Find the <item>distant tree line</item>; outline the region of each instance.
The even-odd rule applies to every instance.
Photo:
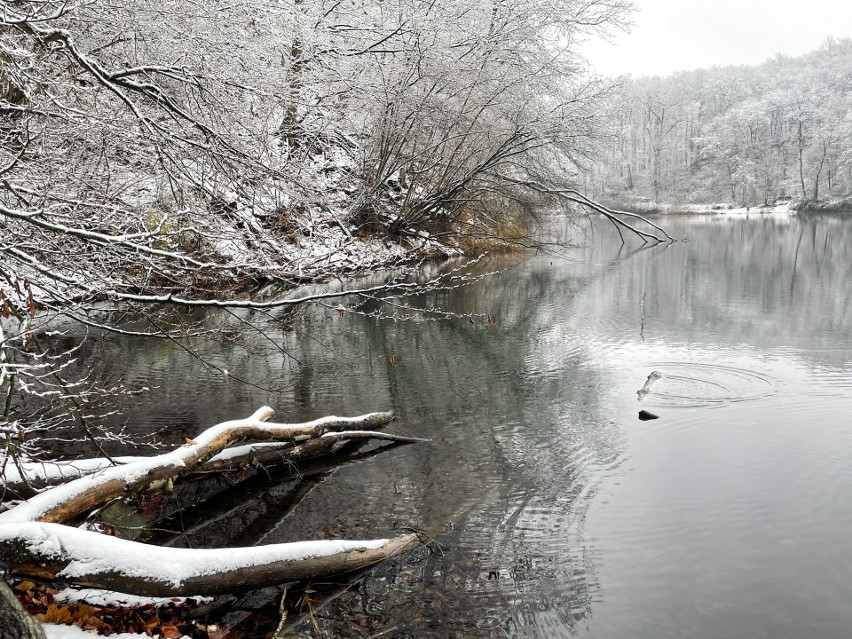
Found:
[[[732,203],[755,206],[790,199],[806,206],[849,198],[852,188],[852,39],[827,39],[818,50],[798,58],[778,56],[758,66],[735,66],[679,73],[666,77],[643,77],[627,81],[612,113],[619,130],[595,187],[617,197],[629,196],[659,203]]]

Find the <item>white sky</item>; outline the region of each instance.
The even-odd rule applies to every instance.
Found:
[[[844,37],[852,36],[852,0],[633,0],[639,11],[633,15],[634,26],[631,34],[617,33],[612,44],[599,40],[587,42],[583,50],[593,67],[602,75],[666,75],[675,71],[733,64],[758,64],[780,52],[795,56],[817,49],[827,36]]]

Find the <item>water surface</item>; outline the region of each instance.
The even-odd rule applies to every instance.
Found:
[[[416,304],[494,316],[497,323],[459,319],[395,322],[317,307],[288,320],[256,314],[246,318],[266,331],[263,337],[229,333],[227,339],[192,342],[200,359],[169,343],[122,339],[105,345],[113,375],[156,388],[125,411],[132,429],[163,429],[178,442],[217,421],[249,414],[264,403],[275,407],[281,420],[299,421],[327,414],[355,414],[392,407],[399,414],[396,430],[433,439],[430,444],[402,447],[342,468],[310,486],[294,510],[276,510],[274,490],[236,513],[210,536],[209,543],[246,543],[245,527],[263,526],[260,543],[328,536],[387,536],[407,526],[426,530],[441,544],[439,553],[421,551],[383,566],[324,609],[319,619],[331,637],[579,637],[600,639],[682,637],[848,637],[852,629],[852,297],[852,222],[836,217],[707,216],[664,220],[671,234],[688,241],[650,248],[622,246],[613,230],[601,225],[582,236],[586,245],[559,258],[545,255],[506,265],[505,271],[466,288],[438,293]],[[663,374],[640,403],[636,393],[653,370]],[[661,416],[657,421],[638,421],[640,407]]]

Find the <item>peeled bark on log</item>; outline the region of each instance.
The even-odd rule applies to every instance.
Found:
[[[64,582],[136,595],[162,597],[211,595],[249,587],[254,588],[355,570],[368,566],[416,547],[419,543],[417,536],[410,534],[390,539],[359,541],[342,540],[299,542],[230,549],[181,549],[150,546],[58,524],[32,522],[0,525],[0,558],[9,563],[15,576]]]
[[[327,417],[300,424],[286,424],[266,423],[275,413],[270,407],[263,407],[248,418],[226,422],[210,428],[197,437],[173,452],[132,463],[108,468],[92,476],[83,477],[35,496],[26,502],[0,515],[0,524],[26,521],[67,522],[115,498],[189,473],[232,444],[245,440],[301,442],[322,436],[325,432],[370,428],[385,424],[393,419],[393,412],[372,413],[353,418]]]
[[[288,464],[303,461],[331,453],[335,445],[341,442],[362,440],[366,439],[399,443],[425,443],[427,439],[374,431],[345,431],[341,432],[329,432],[319,437],[295,446],[286,446],[270,444],[249,445],[227,449],[209,460],[196,471],[202,473],[235,470],[250,465]]]

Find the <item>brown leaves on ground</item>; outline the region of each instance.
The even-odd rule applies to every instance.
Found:
[[[95,606],[83,603],[55,602],[56,589],[50,586],[36,584],[31,581],[21,581],[13,588],[28,612],[44,623],[77,626],[82,629],[104,635],[126,632],[131,633],[143,633],[149,636],[158,636],[164,639],[179,639],[186,635],[193,637],[207,637],[205,629],[189,619],[197,602],[191,599],[173,601],[161,606],[147,605],[139,607]]]
[[[273,639],[284,620],[299,619],[303,627],[313,627],[316,637],[316,610],[322,603],[323,597],[310,584],[282,593],[278,591],[268,594],[269,598],[252,596],[242,603],[235,606],[232,601],[222,606],[215,601],[201,604],[193,599],[174,599],[164,605],[126,606],[102,606],[56,601],[57,588],[25,579],[12,587],[28,612],[43,622],[76,626],[99,635],[109,635],[123,632],[141,634],[162,639],[179,639],[184,636],[193,639]],[[361,630],[372,628],[376,621],[365,618],[354,621]],[[340,586],[332,582],[323,585],[331,592],[336,592]],[[286,609],[281,608],[282,595],[285,599]]]

